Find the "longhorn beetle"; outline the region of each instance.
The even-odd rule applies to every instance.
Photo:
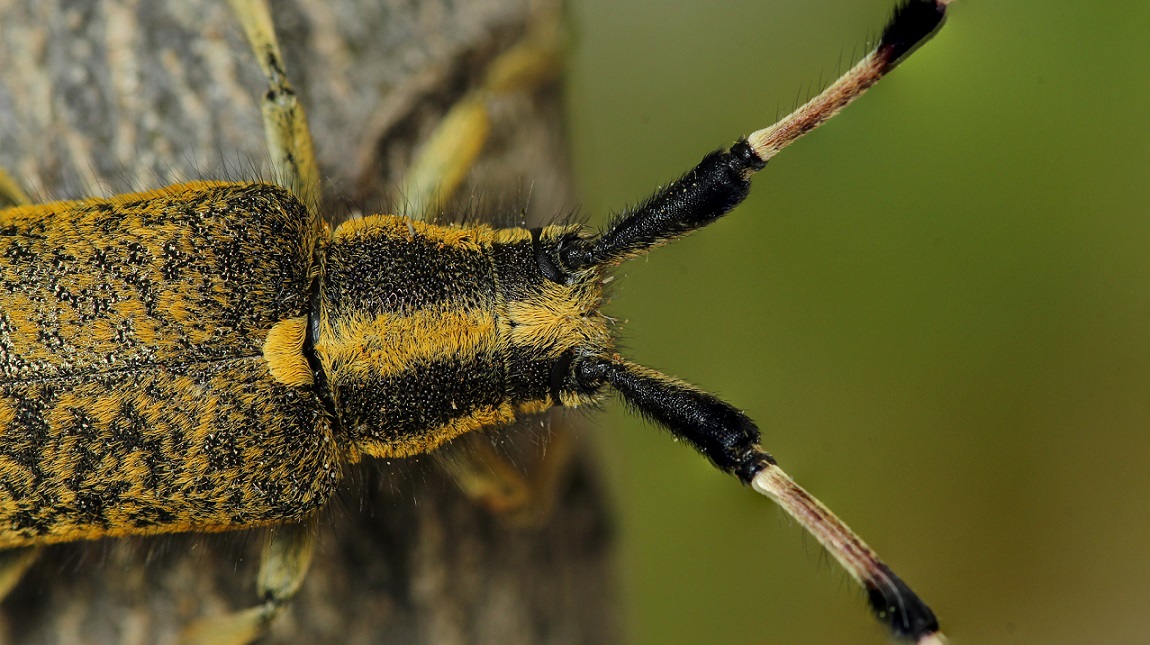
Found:
[[[262,110],[276,183],[202,181],[111,197],[33,205],[8,175],[0,175],[0,198],[13,205],[0,214],[0,547],[5,549],[0,580],[16,579],[41,545],[111,536],[230,530],[279,523],[265,551],[258,581],[262,602],[251,609],[199,621],[186,634],[193,641],[243,643],[261,635],[303,584],[313,547],[315,514],[328,503],[347,468],[367,457],[399,458],[428,453],[469,432],[497,428],[550,408],[590,406],[614,391],[637,411],[695,448],[719,468],[773,500],[813,535],[866,591],[873,612],[898,637],[923,643],[940,642],[938,623],[929,607],[829,510],[789,478],[760,446],[756,425],[736,408],[686,383],[631,362],[615,351],[609,320],[599,310],[611,268],[715,221],[747,197],[750,178],[783,148],[838,113],[941,27],[949,0],[906,0],[895,10],[875,49],[826,89],[780,121],[707,156],[693,169],[595,234],[578,225],[499,229],[484,225],[434,225],[411,217],[373,214],[330,229],[319,213],[319,180],[306,119],[284,68],[266,0],[231,0],[268,84]],[[495,60],[483,86],[455,107],[413,164],[406,182],[410,213],[423,215],[456,186],[484,140],[484,95],[529,86],[546,73],[547,47],[529,38]]]

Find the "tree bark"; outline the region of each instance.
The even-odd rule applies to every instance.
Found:
[[[267,87],[224,0],[102,0],[0,0],[0,162],[38,202],[147,189],[194,178],[243,179],[270,177],[257,97]],[[362,463],[322,520],[316,559],[297,599],[276,621],[266,642],[415,643],[598,643],[616,640],[610,559],[611,534],[594,468],[579,448],[573,466],[563,479],[555,511],[538,526],[520,528],[472,504],[429,458]],[[402,203],[396,189],[412,153],[455,99],[477,84],[483,65],[523,34],[530,13],[527,0],[377,0],[286,0],[272,3],[289,75],[307,109],[325,182],[324,210],[332,221]],[[0,607],[0,641],[23,643],[170,643],[196,617],[251,607],[257,601],[254,580],[263,534],[253,532],[112,540],[51,547]],[[557,91],[553,88],[499,100],[491,142],[456,203],[465,216],[502,213],[502,222],[548,221],[573,205]],[[497,438],[514,454],[533,454],[547,435],[548,422],[526,424]]]

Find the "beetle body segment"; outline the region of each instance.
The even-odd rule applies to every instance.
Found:
[[[339,462],[331,425],[315,390],[286,386],[272,377],[262,354],[265,337],[275,322],[307,314],[316,231],[309,213],[284,190],[267,185],[196,182],[145,193],[0,210],[0,547],[78,540],[113,535],[238,528],[299,517],[324,504],[335,487]]]

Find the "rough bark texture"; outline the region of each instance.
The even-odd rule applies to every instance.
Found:
[[[37,201],[151,188],[186,179],[268,177],[257,98],[265,85],[224,0],[74,0],[0,0],[0,161]],[[316,560],[296,602],[276,623],[266,642],[507,643],[595,643],[616,640],[609,561],[610,531],[593,471],[581,454],[562,483],[556,511],[539,526],[519,528],[473,505],[430,459],[363,464],[324,518]],[[353,213],[387,210],[410,155],[452,102],[476,82],[483,64],[522,34],[530,11],[525,0],[286,0],[273,3],[288,70],[309,112],[327,192],[325,206],[334,221]],[[261,533],[173,536],[50,547],[0,609],[0,641],[26,643],[171,643],[194,617],[253,606]],[[504,211],[504,221],[547,220],[573,206],[556,93],[550,90],[500,101],[493,136],[459,203],[470,214]],[[535,449],[546,442],[546,423],[532,423],[504,435],[501,440]]]

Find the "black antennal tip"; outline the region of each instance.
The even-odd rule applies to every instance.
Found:
[[[940,28],[945,21],[947,1],[929,0],[911,0],[900,5],[896,8],[881,37],[879,49],[888,59],[887,70],[894,68],[898,63]]]
[[[864,581],[868,597],[868,602],[878,618],[887,624],[891,630],[898,638],[919,641],[925,636],[938,633],[939,623],[932,610],[895,574],[885,564],[881,564],[881,576],[871,578]]]

